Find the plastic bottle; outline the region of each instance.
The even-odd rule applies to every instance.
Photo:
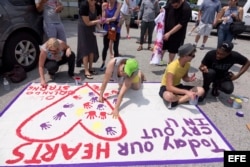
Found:
[[[8,80],[6,79],[8,78],[3,78],[3,82],[4,90],[8,90],[6,91],[10,90],[10,84]]]

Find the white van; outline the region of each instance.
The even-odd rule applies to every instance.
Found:
[[[244,11],[243,16],[243,21],[244,21],[247,28],[246,27],[246,32],[249,32],[250,34],[250,0],[238,0],[238,5],[242,7],[243,7]],[[228,5],[228,0],[221,0],[222,7]],[[199,5],[204,1],[202,0],[198,0],[197,3],[197,5]]]

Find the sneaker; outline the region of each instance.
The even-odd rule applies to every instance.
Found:
[[[167,108],[170,109],[171,109],[177,106],[178,104],[178,102],[168,102]]]
[[[192,32],[188,32],[188,36],[191,36],[192,34]]]
[[[205,46],[203,45],[201,45],[200,50],[204,50]]]
[[[131,38],[128,34],[126,37],[127,39],[131,39]]]
[[[104,71],[105,69],[105,64],[103,62],[100,68],[100,71]]]
[[[162,66],[164,65],[164,61],[162,60],[157,64],[155,65]]]

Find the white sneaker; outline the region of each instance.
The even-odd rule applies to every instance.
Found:
[[[200,48],[200,50],[204,50],[205,48],[204,44],[202,44]]]
[[[192,32],[188,32],[188,36],[191,36],[192,34]]]

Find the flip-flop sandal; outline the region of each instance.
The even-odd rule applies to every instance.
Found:
[[[93,76],[89,74],[90,75],[86,75],[85,73],[85,78],[89,79],[93,79]]]
[[[94,70],[89,70],[90,73],[94,75],[97,75],[99,73]]]
[[[141,46],[139,46],[137,50],[138,51],[140,51],[144,48]]]
[[[152,47],[148,47],[148,50],[153,51],[153,48]]]

